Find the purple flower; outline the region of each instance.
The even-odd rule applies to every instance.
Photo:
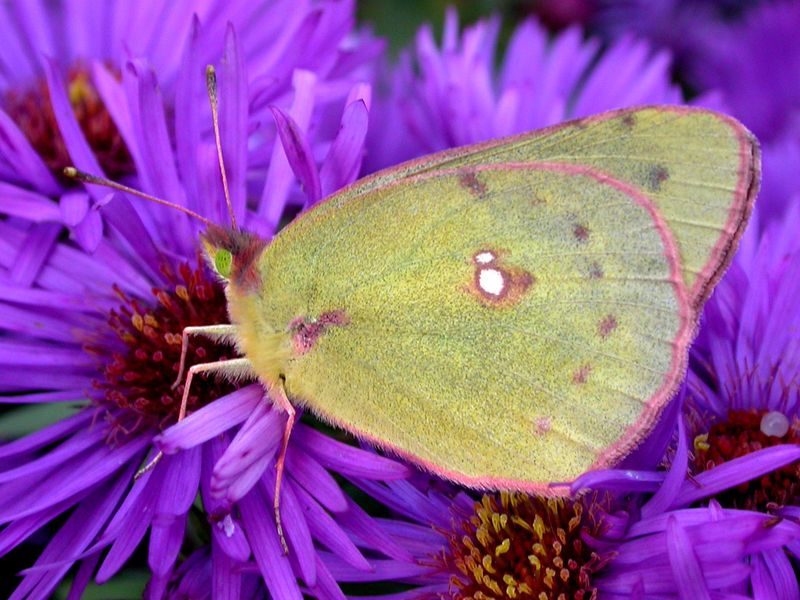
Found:
[[[237,389],[229,383],[198,379],[190,397],[190,417],[172,428],[183,387],[172,389],[184,326],[225,322],[226,308],[219,284],[198,258],[197,225],[181,213],[102,188],[59,182],[17,128],[5,123],[18,145],[2,149],[7,165],[35,165],[21,177],[3,179],[0,200],[0,385],[3,403],[74,403],[75,414],[0,448],[0,556],[46,529],[52,535],[34,566],[26,570],[12,598],[47,598],[74,563],[78,564],[71,593],[77,598],[92,577],[103,583],[123,566],[149,530],[148,563],[153,574],[147,596],[161,598],[169,584],[191,512],[209,519],[210,546],[198,551],[210,557],[209,590],[217,597],[235,597],[246,586],[266,586],[275,598],[301,598],[298,576],[312,595],[341,594],[316,545],[335,549],[355,570],[371,568],[362,551],[383,551],[368,535],[376,525],[339,487],[330,472],[352,477],[390,479],[407,476],[405,466],[333,440],[300,423],[290,441],[282,498],[285,531],[292,553],[285,557],[276,534],[272,507],[275,451],[286,417],[272,408],[258,383]],[[254,16],[242,29],[267,36],[253,47],[240,42],[231,25],[222,30],[187,20],[185,37],[156,36],[148,51],[161,46],[180,59],[166,70],[163,95],[149,57],[126,56],[117,76],[98,61],[90,63],[94,89],[129,150],[131,171],[124,177],[145,191],[191,208],[213,220],[226,219],[202,76],[209,43],[223,50],[218,72],[222,144],[237,222],[270,237],[293,204],[308,205],[355,178],[360,165],[370,100],[370,83],[357,80],[377,48],[370,39],[362,50],[356,36],[348,36],[353,4],[344,2],[303,9],[285,2],[270,5],[266,27]],[[41,66],[52,102],[53,119],[72,163],[91,173],[102,173],[97,155],[81,128],[63,84],[62,64],[44,59]],[[234,355],[234,350],[200,339],[190,344],[189,363],[211,361]],[[13,6],[27,28],[42,34],[58,23],[20,3]],[[173,12],[148,8],[133,31],[161,28]],[[97,22],[128,22],[132,15],[95,4]],[[135,470],[161,447],[166,458],[134,482]],[[312,58],[298,60],[292,50],[299,42],[314,50]],[[90,60],[115,58],[116,54],[81,54],[75,46],[72,53]],[[31,36],[31,57],[50,47]],[[240,567],[253,560],[259,576],[243,576]],[[63,223],[71,224],[74,241],[60,235]],[[298,172],[308,194],[302,195],[291,168]],[[5,83],[19,83],[8,71]],[[250,11],[233,14],[246,20]]]
[[[423,27],[418,33],[414,52],[404,52],[392,77],[388,98],[381,98],[375,110],[375,122],[392,123],[392,127],[375,127],[370,130],[368,171],[429,152],[539,128],[571,118],[636,104],[681,102],[680,91],[669,82],[670,57],[667,52],[654,53],[645,42],[622,36],[602,53],[599,39],[584,40],[580,29],[572,28],[552,38],[535,20],[526,21],[515,29],[499,68],[495,68],[499,21],[495,19],[481,21],[459,33],[457,13],[448,11],[441,49],[437,47],[430,27]]]
[[[390,576],[413,589],[385,597],[395,598],[475,597],[478,591],[490,597],[511,598],[562,597],[575,598],[708,598],[726,592],[740,594],[736,598],[751,598],[747,582],[780,562],[783,546],[798,538],[800,525],[788,520],[776,522],[772,516],[748,511],[723,508],[714,500],[706,507],[670,507],[676,490],[687,484],[685,474],[688,449],[684,444],[669,473],[654,470],[594,472],[576,483],[575,489],[584,491],[573,499],[532,498],[521,494],[485,494],[477,501],[467,494],[434,488],[420,476],[416,480],[368,485],[368,492],[394,510],[394,518],[383,521],[383,528],[415,557],[413,562],[386,561],[376,568],[382,577]],[[364,574],[334,563],[331,569],[343,580],[378,579],[377,573]],[[752,563],[755,554],[765,561],[761,567]],[[595,492],[583,490],[585,486],[607,490]],[[760,597],[794,597],[790,594]],[[655,492],[648,500],[644,492]]]
[[[240,33],[243,60],[248,63],[241,85],[249,88],[242,107],[221,107],[231,120],[249,104],[251,126],[264,142],[253,146],[262,152],[251,159],[250,169],[259,172],[269,169],[271,181],[268,191],[279,196],[273,212],[282,207],[281,197],[297,193],[294,185],[275,190],[276,182],[287,181],[288,167],[279,152],[272,156],[275,132],[267,107],[274,104],[290,109],[303,130],[311,127],[321,142],[315,150],[323,153],[336,134],[339,107],[358,82],[370,80],[370,64],[381,51],[382,43],[352,32],[354,13],[352,1],[320,3],[299,8],[294,1],[278,0],[267,5],[213,0],[193,0],[141,4],[126,2],[50,2],[19,0],[0,5],[0,19],[4,42],[0,55],[0,179],[3,186],[4,212],[29,218],[34,211],[39,222],[59,222],[69,227],[73,239],[85,249],[95,250],[103,233],[103,219],[97,210],[101,195],[95,190],[87,194],[61,175],[69,163],[94,174],[104,174],[148,189],[168,187],[171,174],[155,175],[145,173],[154,151],[131,126],[139,117],[132,113],[145,98],[135,99],[137,61],[145,60],[158,75],[167,114],[175,114],[176,141],[185,152],[199,148],[199,137],[208,138],[208,111],[201,70],[220,53],[227,23],[236,25]],[[236,179],[243,157],[233,155],[230,139],[224,139],[236,197],[242,199],[246,179]],[[202,186],[190,163],[179,162],[176,168],[188,186]],[[147,127],[161,127],[157,116],[144,115]],[[237,132],[249,126],[244,121],[230,123]],[[180,87],[187,91],[178,99],[175,94]]]
[[[598,26],[612,37],[633,32],[647,39],[657,47],[670,49],[678,59],[678,73],[695,88],[701,91],[716,90],[722,92],[729,111],[751,128],[760,140],[769,141],[782,137],[788,128],[796,129],[798,108],[800,104],[800,84],[796,75],[800,66],[800,43],[794,33],[800,25],[800,6],[791,2],[749,2],[694,0],[689,1],[665,0],[646,1],[627,0],[622,2],[603,2],[597,18]]]

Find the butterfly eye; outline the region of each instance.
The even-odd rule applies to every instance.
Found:
[[[232,255],[230,251],[223,249],[219,249],[214,255],[214,268],[220,276],[226,279],[230,277],[232,262]]]

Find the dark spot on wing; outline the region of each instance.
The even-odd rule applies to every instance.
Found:
[[[574,372],[572,378],[573,383],[578,384],[585,384],[592,370],[592,366],[589,364],[585,364]]]
[[[648,188],[652,191],[659,191],[663,183],[664,182],[669,179],[669,171],[664,165],[654,165],[648,174],[647,181]]]
[[[484,195],[487,189],[486,184],[480,180],[474,171],[464,171],[459,177],[459,182],[461,186],[469,190],[474,195],[480,197]]]
[[[616,318],[613,314],[609,314],[604,317],[600,322],[598,326],[598,332],[601,338],[605,339],[609,337],[612,332],[618,327],[618,322]]]
[[[636,125],[636,116],[632,113],[626,113],[622,119],[622,123],[626,128],[631,129]]]
[[[595,262],[590,265],[589,270],[589,279],[602,279],[604,276],[604,272],[601,265]]]

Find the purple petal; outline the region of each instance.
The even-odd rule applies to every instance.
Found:
[[[6,457],[29,452],[37,450],[67,436],[78,429],[83,427],[93,416],[93,411],[88,409],[80,411],[76,414],[12,442],[0,446],[0,457]]]
[[[34,187],[36,191],[48,196],[57,196],[61,188],[37,152],[33,149],[25,136],[11,119],[4,111],[0,110],[0,156],[6,159],[12,167],[16,176],[20,178],[20,182]]]
[[[239,505],[251,547],[260,572],[272,597],[289,600],[302,600],[302,595],[297,585],[296,578],[291,569],[289,560],[284,554],[274,526],[274,519],[270,510],[271,504],[261,492],[259,487],[255,487],[251,492],[240,501]]]
[[[85,559],[80,562],[80,566],[73,580],[66,600],[80,600],[84,597],[84,593],[86,588],[90,582],[95,569],[100,558],[100,553],[98,552]]]
[[[227,480],[235,478],[237,474],[260,459],[266,454],[274,450],[283,434],[286,416],[282,414],[267,402],[261,402],[255,407],[237,433],[223,455],[215,466],[213,475],[220,480]]]
[[[242,578],[237,568],[237,562],[231,559],[226,552],[221,550],[216,541],[216,537],[212,537],[212,586],[211,597],[217,600],[239,600],[241,597],[241,588]]]
[[[246,138],[248,111],[247,78],[239,44],[232,25],[229,23],[225,35],[223,61],[219,72],[220,121],[221,143],[224,158],[231,199],[235,214],[241,219],[245,212],[247,152]]]
[[[34,222],[42,222],[49,221],[58,222],[62,218],[57,204],[47,197],[31,191],[22,189],[8,183],[0,182],[0,212],[6,215],[21,217]]]
[[[285,209],[293,180],[291,169],[286,152],[280,144],[274,142],[269,162],[269,166],[258,209],[258,215],[266,219],[269,225],[268,229],[274,232]],[[304,130],[308,127],[314,105],[314,91],[317,79],[314,74],[304,70],[298,70],[293,75],[292,80],[295,91],[293,103],[290,109],[290,114],[299,127]]]
[[[307,139],[293,118],[274,105],[271,109],[282,145],[290,166],[300,182],[308,199],[308,204],[313,205],[321,198],[321,192],[319,176],[312,152]]]
[[[282,484],[279,508],[285,536],[292,560],[297,566],[305,583],[311,587],[315,584],[317,576],[315,558],[315,551],[307,521],[290,481],[284,480]],[[266,497],[270,500],[270,504],[274,505],[276,477],[275,473],[269,470],[261,480],[262,489]]]
[[[700,499],[710,496],[778,469],[784,466],[800,460],[800,445],[783,444],[758,450],[744,456],[736,458],[697,475],[693,480],[686,481],[672,506],[675,507],[688,505]]]
[[[366,570],[371,569],[371,565],[364,557],[352,541],[342,530],[334,519],[324,511],[310,494],[302,489],[297,489],[296,493],[301,506],[305,514],[309,530],[315,539],[326,547],[334,554],[357,569]]]
[[[148,563],[153,572],[157,576],[162,577],[169,573],[177,558],[183,539],[186,522],[185,514],[177,516],[167,515],[157,516],[152,525],[149,544]],[[164,492],[166,486],[162,486],[161,491]],[[160,502],[160,498],[156,497],[156,502]]]
[[[198,152],[202,142],[197,99],[201,94],[203,64],[200,60],[198,49],[198,38],[199,20],[196,14],[192,18],[189,40],[184,49],[181,61],[175,95],[175,139],[177,164],[183,185],[186,191],[188,206],[204,215],[213,215],[218,209],[220,203],[200,186],[198,171]]]
[[[52,568],[33,571],[25,577],[13,594],[11,598],[34,597],[48,597],[78,556],[94,538],[109,517],[127,486],[133,473],[131,468],[121,474],[114,483],[109,485],[91,501],[85,500],[81,503],[49,543],[36,562],[34,566],[61,563]]]
[[[345,600],[345,596],[341,590],[338,584],[319,556],[315,555],[313,558],[316,571],[319,575],[315,583],[310,583],[306,582],[313,593],[314,597],[335,600]]]
[[[97,209],[93,209],[88,212],[85,219],[80,222],[74,229],[73,234],[74,239],[83,249],[89,253],[94,253],[101,241],[103,236],[103,222]]]
[[[667,552],[674,577],[678,584],[679,593],[681,598],[697,598],[697,600],[711,600],[697,557],[686,533],[680,525],[675,517],[670,517],[667,521]]]
[[[57,469],[64,463],[75,456],[98,444],[102,444],[106,434],[103,427],[95,427],[92,431],[79,433],[73,436],[52,450],[15,468],[0,472],[0,483],[5,483],[20,477],[25,477],[53,469]]]
[[[175,516],[184,515],[188,511],[198,492],[200,473],[201,449],[195,447],[170,456],[165,456],[162,462],[164,471],[164,483],[156,500],[155,511],[157,515],[170,515]]]
[[[603,489],[616,490],[637,493],[656,492],[665,478],[665,473],[661,472],[607,469],[587,472],[572,483],[571,488],[573,494],[586,489]]]
[[[292,434],[295,443],[301,444],[308,453],[314,455],[320,463],[327,468],[345,475],[369,479],[390,480],[406,478],[411,474],[411,470],[401,463],[339,442],[303,424],[298,424]]]
[[[120,520],[116,538],[112,542],[111,547],[96,575],[96,581],[101,584],[106,582],[120,569],[136,548],[150,525],[153,514],[153,504],[161,487],[158,483],[157,476],[149,479],[146,486],[142,486],[140,495],[135,500],[136,510],[131,510],[127,512],[125,517]]]
[[[0,514],[0,520],[5,522],[33,514],[78,493],[104,479],[127,464],[149,443],[148,437],[141,436],[120,447],[111,449],[105,446],[98,447],[91,453],[71,460],[44,480],[36,477],[38,484],[33,484],[24,478],[0,487],[5,494],[14,491],[13,501],[7,502]],[[17,484],[27,486],[24,493]]]
[[[355,180],[361,167],[368,124],[368,111],[366,101],[359,99],[346,106],[342,119],[339,131],[327,155],[320,171],[320,182],[322,195],[327,196]]]
[[[397,543],[379,527],[375,527],[377,522],[352,500],[348,500],[349,506],[347,512],[337,514],[337,520],[342,528],[348,531],[359,541],[358,545],[379,551],[385,555],[401,562],[414,562],[414,557]],[[374,560],[371,564],[374,566]]]
[[[647,518],[664,512],[673,502],[686,478],[688,470],[688,444],[682,416],[678,421],[678,431],[677,450],[663,483],[653,496],[642,508],[642,518]]]
[[[343,582],[361,582],[395,580],[401,581],[424,575],[434,574],[438,568],[420,564],[416,561],[380,560],[375,559],[371,560],[372,569],[368,571],[357,570],[336,556],[329,553],[320,551],[319,554],[325,564],[336,581]]]
[[[286,465],[286,472],[318,501],[323,506],[333,512],[340,512],[346,510],[347,504],[344,492],[334,478],[313,458],[295,446],[290,444],[287,454]]]
[[[141,163],[140,152],[128,104],[123,87],[116,76],[110,72],[106,66],[98,61],[93,61],[92,67],[93,82],[102,101],[124,141],[125,145],[131,154],[137,167]]]
[[[191,414],[182,421],[169,428],[155,439],[159,449],[166,454],[170,454],[202,444],[245,420],[263,400],[263,388],[259,385],[251,385],[220,398]]]
[[[226,504],[215,498],[211,495],[210,484],[212,470],[227,445],[227,440],[220,439],[226,436],[218,436],[203,446],[203,456],[201,482],[201,492],[204,505],[212,530],[212,538],[220,549],[229,557],[236,562],[246,562],[250,556],[250,549],[239,520],[234,516],[230,514],[230,505]]]
[[[73,227],[79,223],[85,218],[90,206],[89,195],[82,191],[69,191],[61,196],[59,206],[61,213],[61,219],[68,227]]]
[[[789,600],[800,598],[800,589],[797,574],[791,562],[782,548],[777,548],[754,555],[752,559],[753,569],[751,580],[755,598],[774,598],[780,600]]]
[[[8,524],[0,533],[0,555],[4,555],[9,551],[27,539],[34,533],[62,513],[76,505],[83,499],[97,490],[97,488],[91,488],[78,495],[70,498],[27,517],[20,518]]]
[[[78,169],[95,175],[102,176],[103,172],[92,150],[83,134],[66,93],[66,87],[58,65],[53,60],[45,60],[43,65],[47,82],[50,98],[54,114],[69,154],[75,165]],[[103,188],[93,185],[86,185],[87,189],[94,198],[98,200],[107,193]]]

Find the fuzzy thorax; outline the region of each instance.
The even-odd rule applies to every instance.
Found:
[[[287,331],[277,331],[265,322],[263,312],[259,306],[257,294],[242,293],[231,282],[226,290],[230,318],[237,328],[237,337],[236,344],[240,352],[250,361],[253,371],[268,388],[274,385],[286,373],[288,362],[292,355],[292,335]]]

